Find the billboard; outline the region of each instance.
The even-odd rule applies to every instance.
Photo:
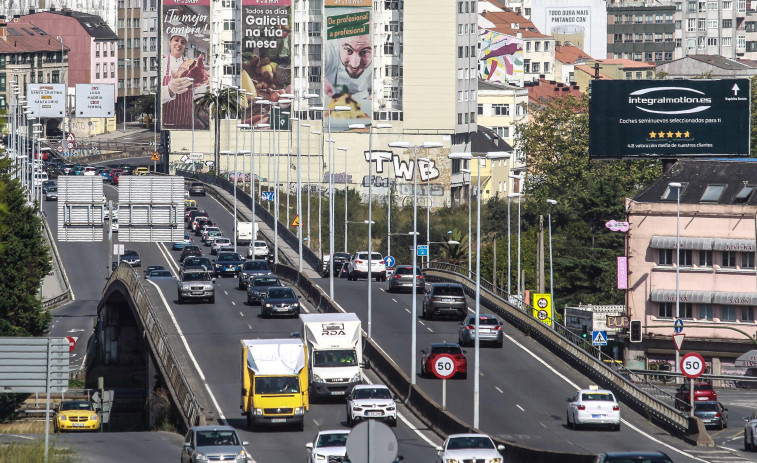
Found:
[[[32,116],[39,118],[62,118],[65,111],[65,84],[37,84],[31,83],[27,85],[27,92],[26,99]]]
[[[276,102],[282,93],[291,93],[291,81],[292,77],[291,60],[292,55],[291,34],[292,11],[291,6],[292,0],[242,0],[242,62],[241,81],[242,89],[253,94],[241,103],[245,108],[258,96],[265,100]],[[253,105],[251,119],[245,122],[256,126],[261,123],[275,124],[270,120],[270,105]]]
[[[579,48],[594,58],[603,59],[607,57],[607,2],[603,0],[562,0],[558,2],[551,0],[532,0],[531,5],[532,9],[531,20],[541,33],[554,37],[558,45],[573,45]]]
[[[523,40],[518,38],[484,29],[480,29],[479,34],[479,60],[482,64],[479,68],[479,77],[487,81],[504,83],[513,82],[519,82],[523,80]]]
[[[330,111],[325,114],[324,125],[330,125],[332,131],[344,131],[348,129],[349,124],[357,123],[370,124],[372,117],[372,73],[373,47],[371,26],[372,22],[372,0],[324,0],[326,33],[323,54],[324,71],[323,78],[326,107],[333,110],[337,106],[349,106],[349,111]]]
[[[210,42],[210,0],[162,0],[162,41],[164,49],[161,61],[161,120],[163,129],[184,130],[192,129],[199,130],[209,129],[211,119],[207,111],[202,111],[195,117],[195,102],[209,91],[210,76],[208,63]]]
[[[597,159],[636,157],[676,158],[698,156],[748,156],[750,152],[750,83],[748,79],[734,79],[712,80],[697,79],[693,80],[595,80],[591,82],[589,109],[589,140],[590,158]]]
[[[109,118],[114,116],[115,112],[115,84],[79,84],[75,84],[76,98],[76,104],[75,113],[76,117],[93,118]]]

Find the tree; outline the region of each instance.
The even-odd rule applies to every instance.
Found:
[[[129,110],[130,114],[134,117],[143,115],[144,114],[148,114],[152,115],[155,114],[155,94],[145,94],[132,101]]]
[[[216,170],[219,170],[220,160],[220,120],[227,117],[233,113],[238,114],[240,106],[237,97],[238,90],[226,87],[215,91],[210,91],[199,98],[195,99],[194,114],[196,118],[204,120],[204,115],[212,115],[213,119],[214,137],[214,165]]]

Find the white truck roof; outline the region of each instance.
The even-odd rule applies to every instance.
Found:
[[[240,341],[247,350],[247,360],[248,368],[252,370],[256,375],[295,375],[299,373],[305,365],[305,351],[303,341],[299,339],[287,338],[281,339],[266,339],[244,340]]]
[[[343,348],[357,345],[361,339],[361,322],[355,313],[321,313],[317,314],[301,314],[300,317],[303,327],[303,333],[310,344],[316,349],[323,350],[337,348]]]

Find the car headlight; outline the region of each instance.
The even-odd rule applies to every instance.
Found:
[[[361,375],[359,372],[352,377],[350,382],[360,382],[361,380]]]
[[[294,303],[293,302],[292,307],[299,307],[299,303]]]
[[[491,463],[501,463],[502,459],[500,458],[493,458],[492,460],[491,458]]]
[[[247,456],[246,451],[244,450],[242,450],[237,454],[236,458],[237,460],[244,459],[246,460]]]
[[[322,377],[321,379],[319,375],[313,374],[312,377],[312,381],[315,382],[323,382]]]
[[[354,411],[362,411],[363,409],[363,408],[359,406],[355,406],[351,409]]]
[[[263,414],[263,409],[261,408],[255,408],[254,411],[254,415],[262,416]]]
[[[327,456],[319,454],[315,454],[315,459],[318,460],[325,460]]]
[[[98,415],[96,414],[92,414],[94,415],[91,415],[89,419],[92,421],[97,421],[98,419]]]
[[[387,409],[385,410],[389,411],[393,411],[397,408],[394,406],[389,406],[385,408]]]
[[[294,414],[297,415],[303,415],[304,413],[304,408],[302,407],[298,407],[294,409]]]
[[[445,463],[461,463],[456,459],[444,459]]]
[[[273,307],[273,305],[269,303],[266,303],[265,306],[271,308],[269,307]]]
[[[58,417],[59,421],[65,421],[67,420],[67,416],[65,415],[59,415]]]
[[[208,461],[208,457],[205,454],[197,452],[195,455],[195,460],[200,461]]]

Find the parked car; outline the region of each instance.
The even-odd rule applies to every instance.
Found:
[[[422,291],[425,287],[425,278],[420,268],[416,267],[416,279],[414,284],[413,279],[413,265],[398,265],[390,277],[388,277],[389,282],[388,287],[388,292],[407,291],[413,292],[413,286],[416,291]]]
[[[716,427],[721,430],[728,427],[728,409],[719,402],[717,401],[702,401],[694,403],[694,415],[702,420],[706,428],[707,427]]]
[[[348,279],[354,281],[360,278],[367,278],[368,274],[368,266],[371,265],[371,277],[376,279],[376,281],[386,281],[386,265],[380,253],[376,252],[369,253],[367,252],[357,252],[349,262]]]
[[[191,182],[189,189],[189,194],[192,196],[205,196],[206,194],[206,189],[205,185],[201,182],[194,181],[196,182]]]
[[[694,399],[695,403],[701,401],[717,401],[717,393],[710,383],[700,382],[696,382],[694,388]],[[677,388],[675,396],[675,408],[681,410],[688,410],[690,401],[690,382],[686,382]]]
[[[189,245],[189,244],[184,246],[181,253],[179,258],[179,262],[183,262],[187,257],[194,256],[201,257],[202,253],[199,246],[193,244]]]
[[[329,266],[334,274],[334,275],[338,275],[342,268],[344,263],[348,263],[351,259],[352,256],[348,253],[335,252],[334,255],[333,261],[331,260],[330,255],[326,255],[323,257],[322,268],[322,277],[329,277]]]
[[[261,314],[262,318],[267,318],[274,315],[289,315],[295,317],[299,317],[300,313],[300,309],[299,298],[290,287],[279,286],[281,287],[269,287],[266,292],[261,305]]]
[[[125,262],[133,267],[141,267],[141,258],[139,254],[135,250],[131,250],[127,249],[119,258],[119,262]]]
[[[479,328],[480,332],[478,337],[481,345],[485,343],[493,343],[500,349],[503,345],[503,341],[504,337],[501,323],[494,315],[488,314],[481,314],[479,317]],[[460,322],[459,337],[459,343],[461,346],[472,345],[475,343],[476,333],[476,318],[475,313],[467,316],[466,320]]]
[[[249,279],[247,290],[247,301],[249,305],[260,304],[264,298],[268,287],[283,286],[278,277],[270,275],[265,276],[255,276]]]
[[[428,288],[426,288],[423,301],[422,317],[428,321],[438,315],[451,315],[461,320],[463,320],[467,314],[467,305],[463,286],[457,283],[434,283]]]
[[[455,375],[463,379],[467,379],[467,360],[465,356],[465,352],[460,345],[455,343],[440,342],[429,344],[427,348],[421,351],[421,376],[429,378],[435,376],[433,372],[435,359],[443,354],[450,355],[453,359],[455,371]]]
[[[236,277],[240,273],[245,260],[236,252],[219,252],[216,259],[213,260],[215,273],[218,276],[232,275]]]
[[[45,200],[48,201],[57,201],[58,199],[58,188],[55,186],[51,187],[49,187],[45,192]]]
[[[568,403],[566,420],[567,426],[574,429],[578,429],[583,426],[588,425],[610,426],[612,430],[619,431],[621,426],[621,415],[619,405],[612,391],[600,389],[596,385],[592,385],[587,389],[580,389],[574,393],[572,397],[566,399]]]
[[[252,260],[250,261],[245,261],[238,275],[238,289],[244,289],[248,288],[250,279],[257,276],[273,275],[267,260]]]
[[[505,450],[505,445],[496,445],[488,435],[473,433],[467,434],[450,434],[445,440],[442,446],[436,448],[437,452],[436,463],[465,462],[487,463],[502,462],[502,456],[500,452]]]
[[[179,241],[173,242],[172,247],[173,250],[183,250],[184,247],[192,244],[192,241],[190,235],[186,232],[184,233],[184,237],[183,239]]]
[[[599,455],[596,461],[598,463],[673,463],[673,460],[666,454],[662,452],[643,451],[639,452],[621,452],[603,453]]]
[[[244,447],[250,444],[241,440],[232,426],[215,426],[197,426],[190,428],[185,437],[181,454],[181,463],[195,463],[211,461],[226,461],[230,463],[246,463],[251,457]]]
[[[346,454],[346,442],[351,430],[338,429],[336,430],[320,430],[313,441],[306,444],[307,458],[307,463],[322,463],[343,462]]]
[[[53,421],[54,432],[67,431],[99,431],[100,423],[98,412],[91,401],[77,400],[70,400],[68,401],[62,401],[57,408]]]
[[[393,427],[397,425],[397,408],[395,398],[387,386],[379,384],[357,384],[346,398],[347,418],[347,424],[351,427],[362,420],[369,419],[376,419],[385,421],[387,424]]]
[[[181,304],[190,299],[206,299],[213,305],[215,301],[215,289],[214,285],[215,281],[210,272],[202,269],[185,269],[180,272],[177,291],[178,293],[178,303]]]
[[[259,259],[265,259],[269,253],[269,249],[267,243],[261,240],[253,240],[248,247],[247,256],[248,258]]]

